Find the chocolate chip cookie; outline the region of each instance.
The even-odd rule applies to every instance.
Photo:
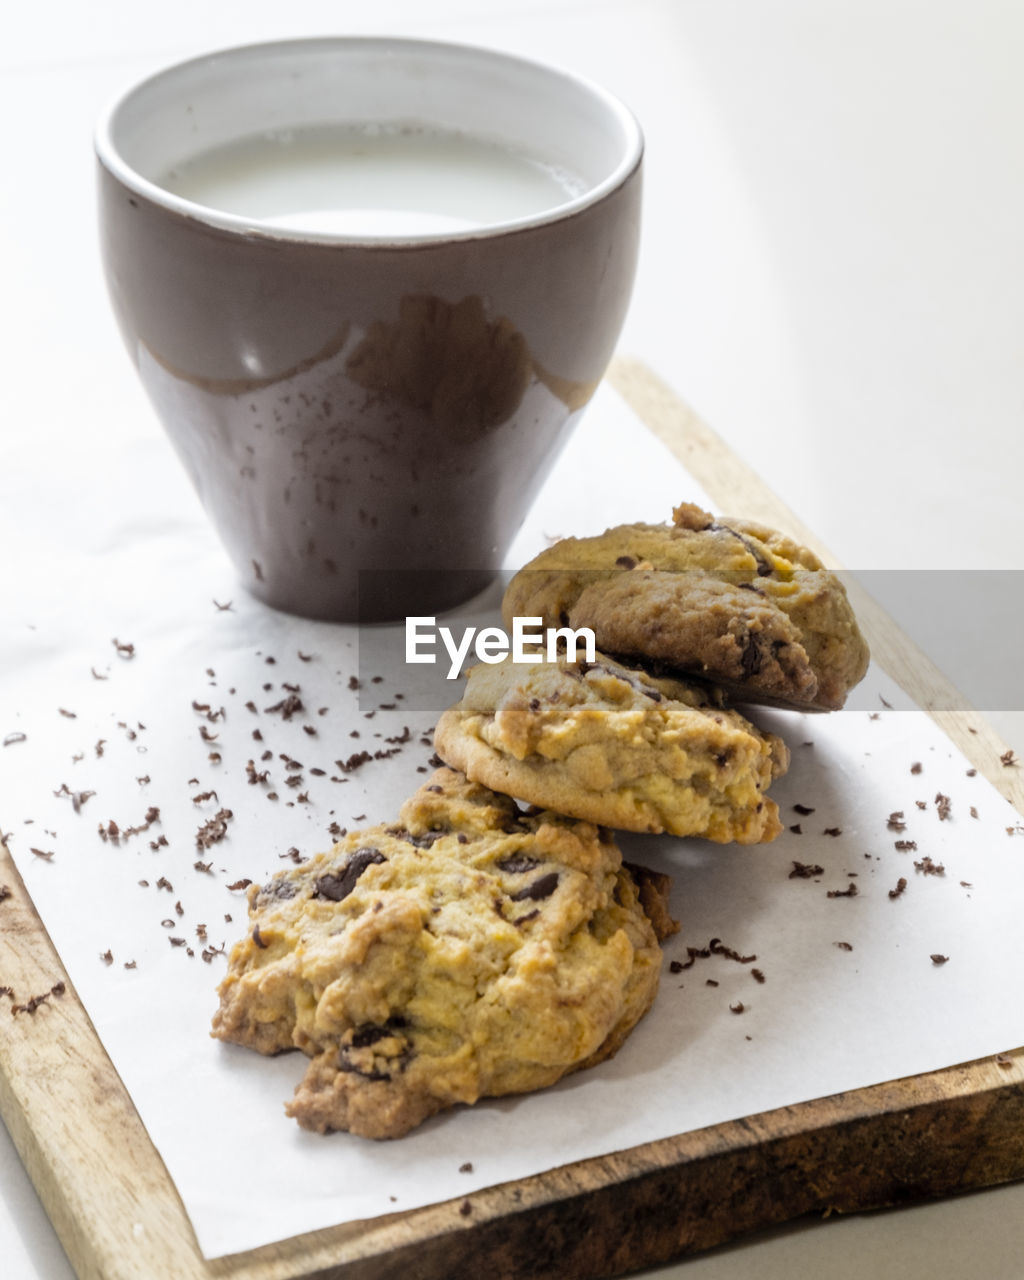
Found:
[[[509,628],[513,617],[542,617],[544,627],[590,627],[602,651],[697,675],[726,689],[735,699],[807,710],[837,710],[867,670],[869,653],[841,581],[807,548],[755,521],[714,517],[690,503],[675,508],[671,525],[634,524],[619,526],[591,538],[566,538],[542,552],[512,579],[503,601],[503,615]]]
[[[626,869],[615,841],[599,827],[548,812],[523,812],[513,801],[442,768],[402,807],[399,822],[352,833],[333,848],[249,891],[249,932],[232,950],[212,1034],[268,1054],[298,1047],[312,1059],[287,1111],[302,1127],[321,1132],[344,1130],[375,1139],[401,1136],[438,1111],[482,1098],[539,1089],[615,1053],[655,998],[661,958],[656,927],[669,931],[664,879]]]
[[[517,663],[510,660],[469,669],[464,699],[441,715],[435,731],[435,747],[441,758],[489,787],[575,817],[621,829],[704,837],[717,842],[751,843],[772,840],[782,829],[776,804],[764,794],[767,787],[788,766],[789,752],[779,737],[759,730],[738,712],[725,707],[718,691],[695,682],[650,676],[599,654],[596,661]]]

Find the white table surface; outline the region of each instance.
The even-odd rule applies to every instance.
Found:
[[[98,431],[126,442],[156,430],[108,314],[95,248],[90,130],[98,109],[127,82],[169,61],[226,43],[327,32],[400,33],[486,43],[561,63],[602,81],[630,102],[647,134],[646,209],[641,268],[621,350],[644,359],[726,439],[852,569],[1024,569],[1020,517],[1024,451],[1024,8],[1010,0],[723,0],[376,0],[376,4],[183,0],[160,8],[123,0],[57,1],[6,16],[0,70],[5,166],[0,194],[5,368],[0,467],[18,448],[60,449],[62,440]],[[660,1280],[769,1280],[777,1276],[1017,1280],[1024,1272],[1024,1184],[897,1211],[794,1225],[649,1273]],[[0,1269],[6,1280],[65,1280],[73,1274],[4,1129],[0,1129]],[[1024,757],[1024,713],[1019,703],[988,712],[1009,743]]]

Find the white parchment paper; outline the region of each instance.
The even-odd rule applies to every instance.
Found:
[[[1017,815],[919,711],[873,669],[850,710],[825,717],[771,712],[758,717],[789,740],[794,763],[773,790],[789,829],[772,845],[741,849],[666,838],[623,836],[625,855],[671,873],[681,933],[667,944],[662,987],[654,1008],[615,1059],[541,1094],[486,1102],[436,1118],[400,1142],[304,1134],[281,1110],[305,1068],[298,1054],[268,1060],[208,1036],[226,949],[246,928],[243,880],[257,881],[332,843],[335,830],[390,819],[429,769],[433,718],[459,691],[438,673],[437,707],[393,660],[395,632],[312,623],[268,611],[243,594],[162,438],[108,450],[94,442],[53,459],[23,444],[3,477],[0,659],[0,823],[45,926],[177,1187],[207,1257],[237,1252],[320,1227],[407,1209],[690,1129],[991,1054],[1024,1043],[1024,1009],[1006,994],[1024,959],[1019,922],[1024,896],[1024,835]],[[625,520],[664,520],[679,500],[704,500],[695,483],[610,390],[602,389],[556,467],[509,559],[519,565],[553,536],[588,533]],[[475,621],[497,622],[495,591],[464,612]]]

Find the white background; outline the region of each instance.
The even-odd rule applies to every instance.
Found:
[[[107,313],[95,250],[90,132],[99,107],[126,83],[168,61],[223,43],[323,32],[396,32],[484,42],[558,62],[599,79],[626,99],[641,119],[648,139],[645,233],[640,275],[621,349],[644,358],[754,467],[845,564],[855,568],[1022,568],[1019,495],[1023,456],[1024,169],[1019,152],[1024,106],[1024,11],[1014,3],[901,0],[604,0],[475,4],[438,0],[428,6],[379,0],[371,9],[346,3],[180,3],[161,9],[124,2],[75,6],[65,0],[8,17],[0,62],[5,148],[2,200],[5,398],[0,461],[9,480],[27,453],[102,436],[129,444],[156,432]],[[787,1229],[656,1273],[699,1280],[781,1276],[1018,1277],[1024,1249],[1024,1188],[1013,1187],[924,1208]],[[0,1234],[7,1276],[61,1280],[70,1272],[10,1145],[0,1155]],[[1012,706],[991,716],[1024,755],[1022,716]]]

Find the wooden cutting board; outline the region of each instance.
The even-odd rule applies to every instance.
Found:
[[[341,1280],[443,1280],[476,1273],[482,1258],[494,1280],[576,1280],[614,1276],[699,1250],[749,1231],[813,1212],[855,1211],[1024,1178],[1024,1048],[983,1061],[801,1104],[663,1140],[416,1211],[320,1231],[257,1250],[211,1261],[202,1258],[178,1195],[59,960],[5,848],[0,855],[0,881],[11,893],[0,905],[0,984],[12,987],[20,1001],[50,993],[33,1012],[7,1019],[0,1041],[0,1111],[81,1280],[277,1280],[337,1277]],[[784,529],[831,561],[818,542],[706,426],[642,366],[619,359],[610,381],[719,505]],[[955,703],[945,679],[872,602],[850,590],[876,660],[928,711]],[[975,713],[933,710],[934,717],[960,750],[1024,814],[1023,770],[1000,765],[1005,746]]]

